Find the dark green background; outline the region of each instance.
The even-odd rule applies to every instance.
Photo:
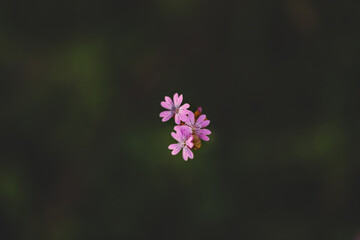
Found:
[[[0,150],[0,239],[239,239],[310,240],[315,239],[338,240],[353,239],[360,228],[360,165],[359,161],[360,129],[359,99],[360,7],[356,1],[317,1],[313,0],[269,1],[264,0],[246,1],[192,0],[116,1],[104,2],[59,0],[47,1],[20,1],[1,2],[0,13]],[[184,162],[180,155],[172,156],[166,146],[174,142],[170,135],[174,122],[162,123],[159,117],[160,103],[166,95],[171,96],[176,92],[181,93],[194,111],[200,105],[210,120],[211,140],[195,153],[195,159]]]

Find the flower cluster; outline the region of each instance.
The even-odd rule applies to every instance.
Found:
[[[209,137],[207,135],[211,135],[211,131],[205,128],[210,124],[210,120],[206,119],[206,115],[202,114],[202,109],[200,106],[195,113],[187,109],[191,106],[187,103],[182,105],[181,104],[183,100],[183,95],[178,95],[176,92],[173,97],[173,101],[169,96],[165,96],[165,100],[160,103],[163,108],[168,109],[160,113],[163,122],[165,122],[172,118],[174,118],[176,125],[174,128],[175,132],[171,132],[171,136],[178,142],[173,144],[169,145],[168,149],[172,150],[171,154],[176,156],[182,149],[182,155],[184,160],[187,162],[188,158],[193,159],[194,155],[191,149],[196,150],[201,147],[201,140],[205,141],[209,141]]]

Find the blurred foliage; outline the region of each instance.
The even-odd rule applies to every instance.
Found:
[[[304,239],[353,239],[360,229],[359,158],[360,130],[359,97],[360,81],[358,62],[360,34],[360,5],[352,1],[333,2],[304,0],[210,1],[199,0],[111,1],[102,3],[93,1],[20,1],[3,2],[0,11],[0,96],[1,100],[0,205],[0,239],[225,239],[230,238],[291,240]],[[195,152],[195,158],[185,163],[180,156],[172,156],[166,147],[174,141],[171,137],[173,123],[162,123],[159,117],[163,96],[181,92],[193,111],[200,105],[210,120],[211,139]]]

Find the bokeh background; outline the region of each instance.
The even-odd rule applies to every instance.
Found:
[[[44,1],[19,1],[1,2],[0,15],[0,139],[0,239],[196,239],[353,240],[360,229],[360,164],[359,160],[360,130],[359,100],[360,6],[355,1],[275,0],[236,1],[202,0],[111,1],[105,2],[60,0]],[[200,105],[210,120],[211,140],[195,153],[195,158],[185,163],[180,156],[172,156],[166,146],[174,142],[170,135],[173,122],[162,123],[159,114],[164,96],[172,96],[175,92],[182,93],[193,111]]]

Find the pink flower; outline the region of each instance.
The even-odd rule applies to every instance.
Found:
[[[183,150],[182,153],[183,159],[187,162],[188,158],[193,159],[193,152],[189,149],[193,147],[193,142],[192,144],[193,137],[189,128],[190,127],[185,126],[181,126],[177,129],[176,133],[172,131],[171,135],[174,139],[178,141],[178,143],[173,144],[169,145],[168,149],[172,150],[171,155],[175,155],[180,152],[181,148]]]
[[[170,97],[166,96],[165,97],[165,101],[161,101],[161,106],[168,110],[169,111],[164,111],[160,113],[160,117],[163,117],[162,121],[164,122],[168,121],[171,117],[175,115],[175,122],[176,124],[180,124],[180,120],[182,120],[187,117],[186,116],[189,110],[186,109],[190,107],[190,105],[189,104],[185,104],[181,106],[180,106],[183,100],[183,95],[178,96],[178,93],[175,93],[173,97],[173,102]]]
[[[204,120],[206,119],[206,115],[203,114],[199,116],[199,117],[195,122],[195,118],[194,113],[193,113],[190,111],[189,110],[188,115],[184,121],[186,125],[190,127],[191,133],[195,134],[201,139],[205,141],[209,141],[209,137],[207,135],[211,134],[211,131],[204,128],[206,127],[210,124],[210,120]],[[174,129],[176,130],[181,126],[175,126]]]

